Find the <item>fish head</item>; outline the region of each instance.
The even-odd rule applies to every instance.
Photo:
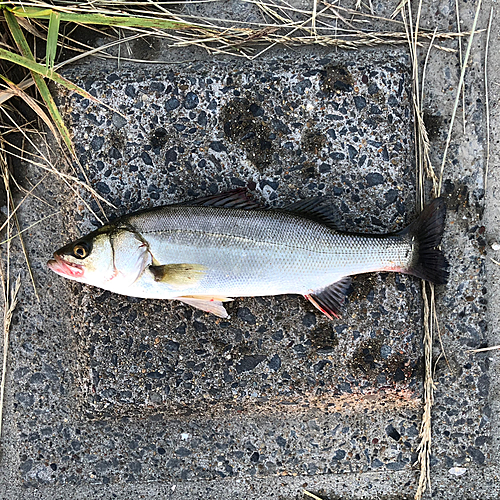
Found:
[[[121,293],[126,293],[126,287],[135,282],[149,262],[150,256],[147,245],[143,242],[131,231],[118,229],[110,226],[105,226],[88,235],[62,247],[53,254],[53,259],[49,260],[47,264],[52,271],[66,278]]]
[[[71,280],[94,285],[99,286],[98,282],[107,279],[113,272],[113,250],[109,235],[105,232],[99,233],[93,232],[86,236],[66,245],[54,252],[53,259],[49,260],[47,264],[50,269],[56,273]]]

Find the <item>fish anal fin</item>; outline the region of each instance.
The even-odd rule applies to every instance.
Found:
[[[340,318],[339,314],[338,314],[334,312],[330,312],[317,302],[315,296],[310,294],[307,294],[303,296],[310,302],[321,312],[331,320],[335,318]]]
[[[351,284],[351,277],[345,277],[323,289],[304,295],[306,299],[310,301],[313,305],[330,319],[339,318],[341,314],[342,307],[345,301],[346,296]]]
[[[251,198],[248,191],[244,188],[239,188],[233,190],[205,197],[201,197],[194,200],[181,203],[182,205],[197,206],[208,206],[224,208],[236,208],[249,210],[254,209],[263,208],[260,204]]]
[[[196,308],[213,314],[219,317],[223,318],[227,318],[228,314],[226,310],[222,304],[223,301],[229,301],[234,300],[226,297],[212,296],[180,296],[175,299]]]
[[[205,275],[207,267],[199,264],[181,263],[180,264],[154,265],[149,267],[149,270],[153,275],[155,281],[165,283],[173,288],[178,289],[187,288],[196,285]]]

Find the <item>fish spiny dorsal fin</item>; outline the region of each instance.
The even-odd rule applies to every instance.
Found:
[[[345,298],[351,284],[351,277],[345,277],[340,280],[321,290],[305,295],[305,298],[309,300],[315,307],[326,315],[330,319],[332,319],[340,317],[342,307],[345,301]]]
[[[236,208],[249,210],[254,209],[263,208],[261,205],[250,197],[250,193],[244,188],[237,189],[222,193],[205,197],[201,197],[193,200],[180,203],[180,205],[193,206],[219,207],[220,208]]]
[[[322,224],[336,230],[341,230],[343,224],[338,210],[332,205],[327,203],[324,197],[319,196],[298,201],[281,208],[283,210],[297,214],[301,216]]]

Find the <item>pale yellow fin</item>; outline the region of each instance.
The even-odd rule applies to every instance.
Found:
[[[150,266],[149,269],[153,275],[155,281],[165,283],[176,289],[188,288],[197,284],[204,276],[207,270],[206,266],[198,264],[182,263],[180,264],[171,264],[154,266]]]
[[[203,300],[224,302],[233,301],[234,299],[229,297],[216,295],[183,295],[182,298],[189,298]]]
[[[222,318],[227,318],[228,314],[226,310],[222,304],[222,301],[231,301],[231,298],[223,297],[195,296],[186,296],[184,297],[177,297],[176,299],[191,306],[210,313]]]

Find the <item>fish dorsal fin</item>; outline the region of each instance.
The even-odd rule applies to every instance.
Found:
[[[149,270],[153,275],[155,281],[164,283],[175,289],[179,289],[188,288],[197,284],[205,275],[207,267],[199,264],[185,263],[181,263],[179,264],[155,265],[149,266]]]
[[[323,224],[333,229],[340,230],[342,227],[342,221],[337,208],[330,204],[327,204],[324,197],[318,196],[319,197],[308,198],[285,206],[281,209],[283,210],[294,213]]]
[[[326,315],[330,319],[332,319],[340,317],[342,307],[345,301],[345,298],[351,284],[351,279],[349,275],[321,290],[305,295],[305,298],[309,300],[315,307]]]
[[[175,299],[178,300],[191,306],[210,313],[222,318],[227,318],[228,314],[226,310],[222,304],[223,301],[229,301],[234,300],[226,297],[212,296],[182,296]]]
[[[222,193],[205,197],[197,198],[197,199],[181,203],[181,205],[196,206],[201,206],[227,208],[236,208],[249,210],[254,209],[262,208],[262,206],[250,197],[248,191],[244,188],[237,189]]]

